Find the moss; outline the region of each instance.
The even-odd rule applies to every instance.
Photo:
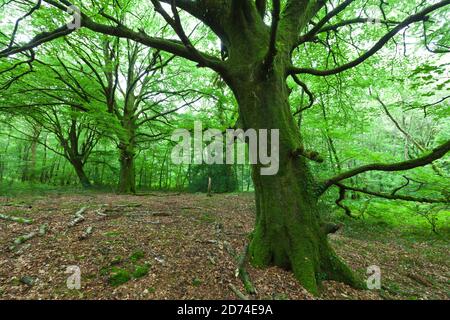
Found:
[[[121,233],[117,231],[110,231],[112,232],[108,232],[104,233],[104,236],[109,237],[111,238],[120,236]]]
[[[296,258],[294,258],[294,262],[292,266],[293,271],[296,278],[304,288],[314,295],[318,295],[319,291],[318,284],[315,274],[316,275],[314,263],[306,256],[300,255]]]
[[[133,277],[137,279],[137,278],[141,278],[145,276],[149,273],[150,265],[146,263],[146,264],[138,266],[136,266],[134,271],[132,275]]]
[[[114,267],[109,271],[111,272],[108,281],[109,284],[114,287],[121,285],[131,280],[131,277],[130,272],[124,269]]]
[[[314,178],[305,157],[291,157],[291,151],[302,145],[301,132],[292,117],[289,103],[288,88],[284,74],[285,63],[282,61],[283,57],[279,54],[272,73],[258,78],[258,74],[253,65],[248,65],[249,73],[244,72],[235,65],[230,72],[235,81],[229,81],[239,105],[239,115],[245,128],[279,128],[279,169],[277,174],[272,176],[264,176],[260,174],[260,165],[252,166],[252,176],[255,188],[256,208],[256,223],[249,249],[251,263],[258,268],[273,265],[292,270],[296,278],[304,288],[315,295],[319,293],[319,282],[332,276],[358,287],[362,287],[360,282],[356,280],[351,271],[339,259],[335,259],[334,252],[328,247],[326,237],[321,233],[319,209],[317,202],[317,197],[314,192]],[[317,154],[309,154],[310,157],[317,159]],[[229,64],[234,64],[232,56]]]
[[[200,221],[208,223],[212,223],[216,221],[214,217],[213,217],[209,214],[208,213],[204,213],[199,219],[200,219]]]
[[[262,233],[262,229],[259,224],[257,224],[254,231],[252,235],[252,240],[249,247],[250,261],[252,265],[259,268],[269,266],[271,260],[270,247],[269,243],[265,242]]]
[[[120,256],[116,256],[111,260],[110,265],[116,265],[120,264],[123,260],[124,259]]]
[[[108,267],[104,267],[100,269],[99,274],[102,276],[107,276],[109,274],[110,270],[110,268]]]
[[[29,216],[30,214],[29,212],[25,212],[22,210],[10,210],[12,211],[8,211],[8,215],[17,217],[18,218],[24,217],[25,216]],[[31,206],[30,207],[31,209]]]
[[[366,283],[357,277],[349,267],[330,249],[329,250],[328,256],[322,259],[322,263],[321,267],[326,274],[328,280],[333,280],[345,283],[357,289],[367,289]]]
[[[192,281],[192,285],[196,287],[198,287],[202,284],[202,280],[197,278],[194,278]]]
[[[144,258],[145,255],[144,251],[140,250],[135,250],[137,251],[133,252],[129,259],[131,260],[129,261],[136,262],[140,260],[140,259]]]

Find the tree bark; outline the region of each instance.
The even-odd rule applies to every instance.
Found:
[[[77,160],[72,160],[71,163],[78,177],[81,184],[84,189],[89,189],[92,185],[87,175],[84,170],[84,167],[81,161]]]
[[[326,279],[340,281],[359,288],[364,287],[354,276],[348,267],[337,257],[327,241],[327,235],[322,229],[315,182],[305,158],[292,156],[292,152],[303,145],[299,130],[292,115],[288,99],[289,93],[282,62],[269,73],[259,74],[257,69],[229,76],[228,81],[238,101],[240,114],[245,129],[279,129],[279,170],[276,175],[266,176],[260,174],[261,165],[257,164],[252,166],[252,174],[256,195],[256,222],[249,249],[251,262],[256,266],[263,267],[273,265],[292,270],[299,282],[309,291],[317,294],[322,280]]]
[[[135,160],[134,147],[130,144],[121,144],[120,148],[120,172],[118,189],[118,193],[123,194],[136,194],[135,171]]]

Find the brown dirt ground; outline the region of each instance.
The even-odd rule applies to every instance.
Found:
[[[239,253],[246,242],[247,234],[251,231],[254,218],[253,196],[249,194],[214,195],[211,199],[201,194],[154,193],[146,196],[120,196],[113,194],[73,195],[54,195],[12,198],[0,198],[0,213],[33,218],[33,224],[27,225],[0,220],[0,299],[239,299],[229,288],[230,283],[244,292],[242,283],[235,275],[236,262],[219,241],[226,241]],[[342,284],[329,281],[325,283],[320,297],[313,297],[298,284],[291,273],[277,268],[259,269],[248,267],[249,273],[258,292],[254,299],[449,299],[449,263],[447,246],[435,247],[428,243],[416,243],[410,246],[397,243],[395,238],[382,241],[351,238],[339,233],[330,237],[331,242],[340,256],[363,277],[369,265],[379,265],[382,271],[383,290],[359,291]],[[104,270],[114,264],[119,268],[130,270],[145,263],[150,265],[149,273],[145,276],[114,287],[108,283],[108,274]],[[49,224],[49,230],[45,236],[39,236],[27,241],[32,246],[24,246],[21,254],[8,250],[15,238],[38,229],[43,222]],[[80,266],[82,276],[82,286],[80,290],[69,290],[66,286],[66,267],[72,265]],[[86,220],[72,228],[67,227],[75,212],[83,206],[89,207],[84,215]],[[93,234],[87,240],[78,240],[80,236],[89,225],[93,227]],[[132,262],[129,257],[141,250],[144,254],[140,260]],[[19,281],[25,276],[34,279],[34,285],[30,286]]]

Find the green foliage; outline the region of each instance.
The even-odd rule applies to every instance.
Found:
[[[198,287],[202,284],[202,280],[198,278],[193,278],[192,280],[192,284],[194,287]]]
[[[108,278],[108,282],[111,286],[116,287],[121,285],[131,280],[131,276],[129,271],[116,267],[112,267],[110,270],[110,274]]]
[[[116,231],[110,231],[105,233],[104,232],[104,236],[108,237],[109,238],[114,238],[120,236],[121,233]]]
[[[191,192],[207,192],[208,184],[208,178],[211,177],[212,187],[212,191],[215,193],[221,193],[232,192],[236,191],[238,187],[238,183],[235,171],[232,165],[208,165],[204,164],[202,165],[193,165],[191,168],[191,178],[190,183],[188,189]]]
[[[144,251],[140,250],[135,250],[137,251],[133,252],[129,259],[131,260],[129,261],[136,262],[140,260],[145,257],[145,255]]]
[[[147,264],[141,265],[136,266],[134,271],[132,274],[133,277],[136,278],[141,278],[145,276],[149,273],[150,267],[150,265],[146,263]]]
[[[103,267],[100,271],[100,275],[107,278],[109,284],[114,287],[119,286],[129,281],[133,278],[135,279],[139,279],[146,276],[149,272],[151,265],[147,262],[143,264],[137,264],[137,262],[144,258],[145,254],[142,250],[136,250],[130,255],[129,259],[123,259],[121,256],[117,256],[112,259],[108,267]]]

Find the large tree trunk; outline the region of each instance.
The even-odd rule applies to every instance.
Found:
[[[260,267],[273,265],[292,270],[299,282],[310,292],[317,293],[322,279],[338,280],[356,287],[363,287],[355,278],[349,268],[337,257],[328,243],[326,232],[322,231],[320,213],[318,208],[314,180],[305,158],[292,156],[292,151],[302,146],[300,132],[292,116],[288,100],[289,94],[284,73],[275,70],[267,76],[258,76],[258,69],[228,79],[238,101],[240,114],[245,129],[279,129],[280,140],[279,145],[279,170],[276,175],[264,176],[260,174],[261,165],[253,165],[252,176],[256,193],[256,223],[250,246],[250,257],[253,264]]]
[[[121,144],[120,149],[120,172],[118,189],[118,193],[123,194],[132,194],[136,193],[135,170],[135,158],[134,149],[132,145],[128,144]]]

